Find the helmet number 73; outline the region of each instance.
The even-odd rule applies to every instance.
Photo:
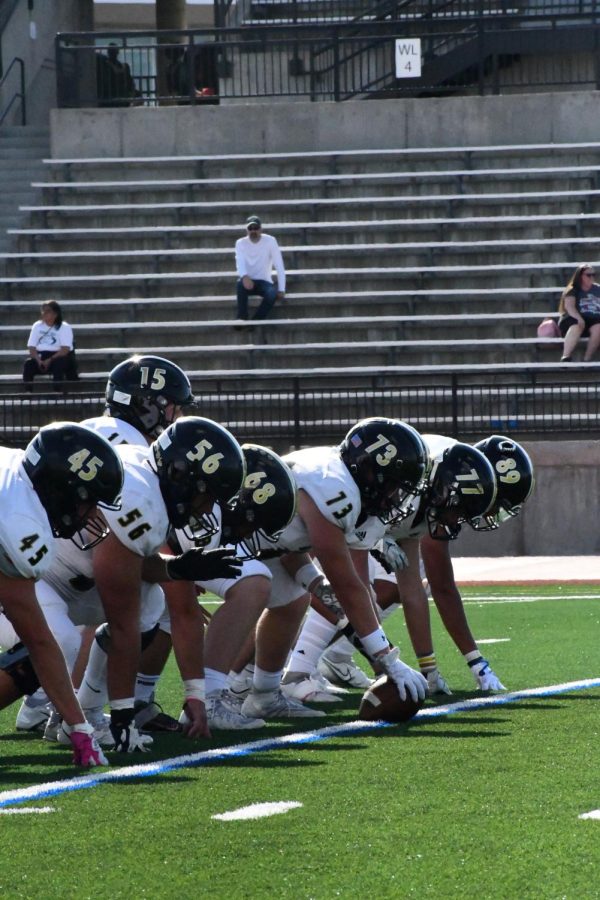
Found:
[[[370,455],[380,448],[386,447],[384,451],[375,455],[375,459],[378,465],[382,466],[387,466],[396,455],[397,457],[397,448],[392,444],[391,444],[386,436],[380,434],[375,442],[365,448],[365,452]]]

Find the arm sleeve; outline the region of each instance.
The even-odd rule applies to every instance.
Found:
[[[273,239],[272,257],[277,276],[278,286],[278,291],[285,292],[286,282],[286,276],[284,264],[280,249],[276,239]]]
[[[244,239],[240,239],[236,242],[235,249],[236,268],[239,279],[240,278],[247,274],[247,264],[243,250],[243,244],[240,242]]]

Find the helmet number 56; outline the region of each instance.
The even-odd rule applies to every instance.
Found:
[[[221,461],[224,457],[223,453],[216,452],[206,457],[207,450],[212,450],[213,446],[208,440],[203,439],[197,443],[195,447],[186,453],[186,457],[190,462],[198,461],[202,461],[201,466],[202,471],[207,474],[211,474],[218,470]]]

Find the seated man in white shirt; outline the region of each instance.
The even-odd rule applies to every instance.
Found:
[[[271,235],[262,232],[261,220],[254,215],[248,218],[246,224],[247,236],[236,240],[235,251],[236,265],[238,277],[237,288],[237,317],[241,320],[248,320],[248,300],[250,295],[258,295],[263,299],[252,318],[258,320],[267,318],[276,300],[282,300],[285,294],[285,269],[281,253],[276,239]],[[272,275],[273,267],[277,276],[277,288],[273,282]]]
[[[60,390],[60,384],[67,376],[67,370],[73,348],[73,332],[71,326],[63,320],[60,304],[54,300],[42,303],[40,312],[41,317],[32,327],[27,344],[29,353],[29,357],[23,365],[23,379],[26,391],[32,392],[34,377],[39,374],[52,374],[55,390]]]

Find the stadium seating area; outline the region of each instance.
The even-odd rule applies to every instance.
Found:
[[[16,372],[39,301],[52,296],[64,303],[67,316],[76,329],[81,373],[97,378],[126,353],[141,350],[167,353],[193,373],[231,374],[381,368],[508,366],[557,363],[561,341],[536,338],[537,322],[556,310],[559,293],[576,264],[595,255],[600,144],[466,148],[135,159],[47,160],[44,180],[36,182],[41,202],[24,207],[28,225],[12,230],[13,251],[2,256],[0,286],[6,340],[0,374],[6,379]],[[266,230],[278,236],[288,271],[288,294],[274,321],[234,331],[234,244],[247,214],[260,213]]]

